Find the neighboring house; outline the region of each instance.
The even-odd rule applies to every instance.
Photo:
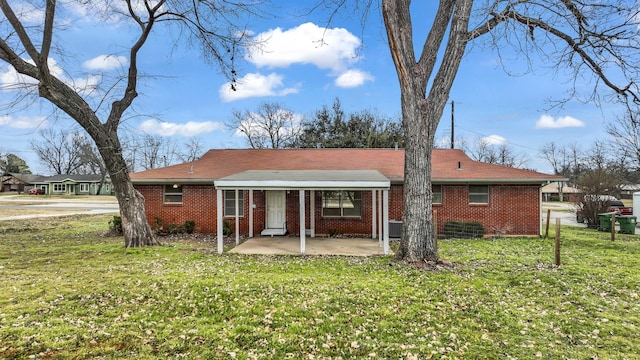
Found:
[[[39,178],[40,175],[29,174],[11,173],[6,173],[1,176],[1,183],[0,192],[16,192],[21,193],[27,191],[30,187],[31,182],[35,179]]]
[[[389,238],[389,223],[402,220],[404,169],[404,150],[384,149],[297,149],[275,150],[229,149],[209,151],[197,161],[130,174],[135,186],[145,197],[147,218],[150,224],[182,224],[187,220],[195,220],[197,232],[218,234],[218,250],[222,251],[222,226],[226,221],[234,233],[252,236],[256,234],[275,235],[287,233],[301,237],[301,250],[304,254],[304,236],[339,234]],[[434,149],[432,165],[433,201],[438,233],[443,233],[445,223],[449,221],[481,221],[489,235],[497,231],[511,235],[541,235],[541,187],[546,183],[566,180],[557,176],[473,161],[461,150]]]
[[[32,187],[43,189],[45,194],[54,195],[112,195],[114,194],[112,185],[108,176],[104,180],[101,187],[100,185],[102,180],[100,175],[86,174],[88,175],[64,175],[42,176],[36,179],[31,182]]]
[[[636,192],[640,192],[640,184],[629,184],[627,185],[623,185],[621,188],[621,199],[633,199],[633,194]]]
[[[578,188],[570,186],[566,183],[562,182],[552,182],[542,187],[542,191],[543,201],[547,202],[554,201],[576,202],[580,201],[580,197],[582,193]]]

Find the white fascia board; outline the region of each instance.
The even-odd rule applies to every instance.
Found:
[[[255,180],[244,181],[230,180],[219,180],[214,182],[214,186],[219,189],[258,189],[279,190],[294,189],[317,190],[348,189],[390,189],[390,181],[357,181],[296,181],[274,180],[265,181]]]

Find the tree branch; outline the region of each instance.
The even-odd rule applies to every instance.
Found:
[[[441,1],[435,16],[434,22],[423,46],[422,53],[418,63],[418,67],[426,76],[426,78],[430,78],[436,63],[436,59],[440,45],[442,42],[449,24],[449,21],[453,14],[455,1]]]
[[[630,96],[635,103],[640,103],[640,96],[630,89],[634,84],[633,80],[623,87],[619,87],[612,82],[605,74],[601,66],[582,48],[581,43],[576,42],[571,36],[543,21],[522,15],[514,11],[508,11],[505,15],[509,18],[513,19],[522,24],[540,29],[548,33],[565,42],[570,49],[582,59],[585,64],[589,67],[598,78],[604,82],[606,86],[622,97],[626,98]]]
[[[36,48],[33,44],[30,38],[22,24],[13,11],[13,9],[8,5],[6,0],[0,0],[0,8],[12,27],[16,32],[17,35],[25,49],[34,62],[39,65],[40,60],[40,55]]]
[[[53,27],[55,15],[56,1],[54,0],[47,0],[46,5],[45,18],[43,34],[43,39],[41,47],[41,51],[38,63],[42,78],[45,79],[49,77],[50,73],[48,65],[48,59],[51,47],[52,40],[53,34]]]
[[[136,15],[130,0],[126,0],[130,14],[141,27],[141,34],[130,50],[130,56],[127,85],[122,98],[112,103],[111,110],[105,125],[110,133],[116,132],[123,114],[137,96],[138,64],[138,53],[146,42],[153,28],[156,18],[156,14],[164,5],[166,0],[159,1],[156,5],[152,7],[145,1],[146,8],[148,15],[148,21],[145,23]]]

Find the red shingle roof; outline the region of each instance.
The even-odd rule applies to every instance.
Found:
[[[211,181],[249,170],[377,170],[393,182],[402,182],[404,175],[404,150],[384,149],[265,149],[261,150],[249,149],[211,149],[197,161],[130,174],[134,183],[155,183],[176,181],[189,182]],[[469,158],[463,151],[455,149],[433,149],[432,178],[434,182],[480,182],[507,183],[520,182],[541,183],[549,181],[558,181],[560,177],[527,170],[517,169],[474,161]]]

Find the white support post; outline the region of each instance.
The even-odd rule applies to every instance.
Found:
[[[223,200],[222,195],[222,190],[218,189],[216,193],[217,203],[217,250],[219,254],[222,254],[223,250],[223,211],[222,206]]]
[[[236,246],[239,245],[239,197],[239,193],[238,189],[235,189],[235,238]]]
[[[309,209],[310,215],[310,237],[313,238],[315,237],[315,190],[310,190],[310,211]]]
[[[299,197],[300,219],[300,250],[302,255],[304,255],[306,250],[306,242],[305,235],[306,237],[305,224],[305,190],[299,190]]]
[[[383,208],[382,199],[383,201],[382,191],[378,191],[378,217],[379,225],[378,230],[379,228],[378,236],[379,242],[379,246],[383,246]]]
[[[376,198],[377,190],[373,190],[371,191],[372,195],[372,238],[375,239],[377,238],[377,216],[376,203],[377,199]]]
[[[389,191],[384,189],[383,194],[383,215],[384,219],[383,228],[384,237],[383,242],[383,251],[385,255],[389,254]]]
[[[253,205],[253,189],[249,190],[249,237],[254,237],[253,220],[253,214],[254,216],[253,209],[254,209]]]

